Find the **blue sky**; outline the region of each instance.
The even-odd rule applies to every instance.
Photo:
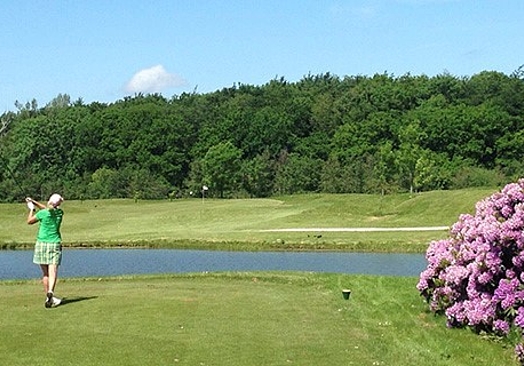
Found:
[[[510,74],[524,63],[524,0],[221,0],[55,0],[3,1],[0,13],[0,42],[2,58],[0,62],[0,112],[13,109],[15,100],[23,103],[36,99],[41,108],[59,94],[69,94],[73,101],[82,98],[85,103],[97,102],[110,103],[139,92],[158,92],[167,97],[193,91],[207,93],[237,84],[263,85],[276,77],[296,82],[308,74],[369,75],[386,72],[398,76],[406,74],[434,76],[446,72],[456,76],[469,76],[487,70]]]

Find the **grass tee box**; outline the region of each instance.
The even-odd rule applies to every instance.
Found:
[[[45,309],[40,300],[40,284],[35,281],[0,282],[0,296],[10,301],[0,301],[0,328],[0,363],[9,366],[28,365],[213,365],[217,366],[282,365],[390,365],[394,366],[445,365],[477,366],[514,365],[512,348],[478,336],[467,330],[447,329],[442,318],[430,314],[415,288],[417,279],[385,277],[303,273],[217,273],[82,280],[66,279],[60,283],[61,294],[65,297],[63,305],[55,309]],[[351,288],[351,296],[346,301],[340,291],[344,288]]]
[[[62,229],[65,246],[139,246],[204,249],[255,250],[292,249],[297,250],[341,250],[407,252],[423,252],[431,240],[442,239],[447,235],[447,230],[421,231],[383,231],[379,232],[315,231],[314,228],[366,228],[447,227],[455,223],[461,213],[473,213],[475,202],[491,194],[493,190],[432,191],[414,195],[402,194],[381,196],[352,194],[346,195],[313,194],[281,197],[274,199],[256,199],[208,200],[186,199],[166,201],[101,200],[97,201],[68,201],[64,203],[65,216]],[[5,248],[33,245],[35,230],[25,224],[26,208],[24,204],[0,204],[0,244]],[[269,229],[307,228],[312,231],[268,231]]]

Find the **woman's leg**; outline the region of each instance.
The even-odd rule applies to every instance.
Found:
[[[58,265],[54,264],[49,264],[48,267],[48,283],[47,292],[55,293],[54,292],[55,286],[57,282],[58,276]]]
[[[59,298],[54,297],[54,290],[57,280],[58,265],[54,264],[40,264],[43,274],[42,281],[46,295],[45,307],[48,308],[54,307],[60,305],[61,301]]]
[[[47,264],[40,264],[40,265],[42,272],[42,281],[44,288],[44,292],[47,294],[49,286],[49,269]]]

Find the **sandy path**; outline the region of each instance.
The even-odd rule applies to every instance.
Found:
[[[449,230],[449,226],[438,226],[436,227],[412,227],[390,228],[378,228],[374,227],[356,228],[294,228],[278,229],[258,230],[261,232],[379,232],[402,231],[440,231]]]

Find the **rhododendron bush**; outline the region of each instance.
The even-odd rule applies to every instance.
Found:
[[[429,266],[421,273],[417,288],[429,304],[431,311],[446,316],[448,327],[470,327],[477,332],[485,332],[507,337],[511,335],[511,341],[515,340],[516,346],[515,351],[520,363],[524,366],[524,346],[521,341],[524,328],[524,178],[515,183],[508,184],[500,191],[477,203],[475,215],[463,214],[451,228],[449,238],[433,242],[429,245],[426,256]]]

